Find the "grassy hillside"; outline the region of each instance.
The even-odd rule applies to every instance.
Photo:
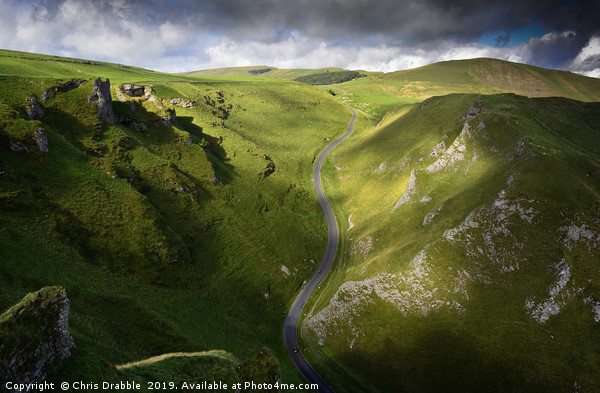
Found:
[[[51,78],[59,79],[64,78],[91,78],[100,75],[109,79],[114,83],[141,83],[159,81],[221,82],[264,81],[277,82],[281,80],[274,78],[257,78],[248,74],[230,73],[217,73],[205,76],[201,75],[197,76],[181,74],[172,74],[159,72],[126,65],[88,60],[47,55],[41,55],[23,52],[4,50],[0,49],[0,76],[4,78],[11,77],[17,77],[38,79]]]
[[[361,74],[356,71],[341,71],[337,72],[329,72],[313,74],[293,79],[296,81],[313,85],[328,85],[341,83],[368,76],[365,74]]]
[[[372,118],[376,122],[382,119],[383,115],[397,106],[409,102],[420,101],[427,98],[455,93],[492,94],[503,93],[511,93],[531,97],[564,97],[582,101],[600,101],[600,79],[587,77],[564,71],[547,69],[495,59],[480,58],[475,59],[441,62],[414,69],[382,74],[378,74],[344,83],[332,87],[343,99]]]
[[[480,58],[467,60],[440,62],[415,69],[386,74],[382,78],[383,83],[395,83],[398,96],[415,96],[420,98],[457,92],[468,93],[494,93],[509,92],[530,97],[562,96],[583,101],[600,101],[600,80],[596,78],[591,78],[565,71],[553,70],[495,59]]]
[[[360,71],[369,77],[356,79],[331,86],[327,85],[323,87],[326,91],[330,89],[346,102],[354,107],[376,124],[389,112],[401,105],[419,102],[429,97],[458,93],[488,94],[513,93],[530,97],[564,97],[584,101],[600,101],[600,79],[587,77],[564,71],[554,70],[489,58],[474,59],[440,62],[418,68],[388,73]],[[267,66],[223,68],[192,72],[184,74],[206,77],[225,76],[245,77],[251,80],[272,80],[276,78],[288,80],[297,80],[301,78],[311,80],[323,75],[346,71],[341,69],[329,68],[310,70],[285,70]]]
[[[598,79],[491,59],[448,62],[390,74],[368,73],[369,77],[318,88],[291,81],[302,76],[342,69],[284,70],[261,66],[172,75],[121,65],[0,50],[0,309],[7,309],[26,294],[48,285],[64,286],[71,302],[70,328],[77,348],[54,379],[164,381],[243,380],[251,375],[271,381],[280,366],[283,382],[301,382],[281,344],[282,324],[288,307],[323,255],[327,230],[311,182],[313,160],[326,144],[346,129],[351,114],[341,101],[349,102],[361,111],[354,136],[334,150],[325,167],[326,190],[344,234],[334,273],[310,305],[303,326],[303,351],[339,392],[408,392],[599,391],[600,294],[598,261],[600,256],[600,106],[600,88]],[[95,104],[88,103],[96,75],[110,78],[116,125],[100,122]]]
[[[280,340],[281,328],[287,307],[323,252],[326,237],[325,225],[311,182],[312,160],[330,139],[346,129],[350,112],[329,94],[299,83],[258,83],[220,78],[181,77],[114,65],[4,51],[0,59],[0,220],[0,310],[8,307],[27,293],[48,285],[63,285],[71,301],[70,327],[77,349],[64,374],[96,369],[96,361],[117,364],[175,351],[227,350],[243,361],[267,347],[281,363],[284,379],[293,382],[298,377],[284,354]],[[100,123],[95,105],[87,102],[92,92],[92,76],[111,77],[113,105],[118,124]],[[154,87],[150,95],[137,98],[124,95],[120,89],[125,82]],[[35,96],[45,115],[32,120],[25,108]],[[40,127],[47,138],[48,152],[39,151]]]
[[[509,94],[484,96],[459,94],[430,98],[422,103],[403,107],[389,116],[376,128],[366,127],[332,153],[327,175],[329,198],[338,204],[338,219],[347,238],[335,273],[304,323],[304,335],[311,347],[327,357],[329,368],[317,362],[339,391],[408,392],[466,392],[537,391],[541,392],[598,391],[600,320],[600,144],[600,105],[561,98],[528,98]],[[358,379],[351,384],[341,381],[331,370],[340,370]]]
[[[274,78],[288,80],[293,80],[297,78],[319,73],[334,72],[341,72],[346,70],[339,68],[303,69],[279,69],[275,67],[267,66],[250,66],[246,67],[236,67],[220,68],[188,72],[181,74],[186,75],[203,77],[226,76],[257,76],[269,78]],[[255,71],[259,71],[269,69],[269,71],[261,73],[257,75]]]
[[[209,384],[220,383],[221,391],[235,393],[234,384],[252,381],[256,384],[269,384],[274,385],[281,377],[277,360],[273,355],[266,351],[261,351],[245,361],[241,361],[229,352],[217,350],[200,352],[188,352],[170,353],[136,362],[114,366],[93,358],[90,362],[92,366],[88,368],[76,367],[69,367],[69,363],[73,363],[73,358],[66,360],[68,372],[63,371],[53,376],[54,383],[70,382],[72,386],[83,381],[87,389],[76,390],[96,391],[103,386],[102,382],[117,384],[126,381],[139,384],[140,390],[125,387],[125,391],[150,391],[162,389],[188,391],[211,391],[216,389],[208,387]],[[96,379],[97,373],[92,368],[103,370],[104,380],[98,383]],[[264,389],[260,390],[248,388],[244,390],[249,392],[268,391],[277,391]],[[97,388],[92,384],[97,382]]]
[[[43,78],[88,78],[100,75],[110,78],[114,82],[120,82],[124,81],[135,82],[146,80],[177,79],[183,79],[184,77],[176,76],[125,65],[47,55],[41,55],[24,52],[0,50],[0,75],[4,78],[10,77]]]

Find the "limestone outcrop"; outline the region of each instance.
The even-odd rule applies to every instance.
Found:
[[[27,103],[25,109],[28,116],[32,119],[39,119],[45,115],[44,111],[39,102],[37,97],[36,96],[32,96],[27,99]]]
[[[166,100],[168,102],[173,105],[176,105],[185,108],[189,108],[193,107],[196,103],[195,101],[190,99],[184,98],[171,98]]]
[[[160,116],[160,120],[165,126],[170,127],[174,125],[177,119],[176,113],[175,109],[167,109],[165,112],[165,116]]]
[[[23,142],[17,141],[9,140],[9,147],[11,151],[21,153],[28,153],[29,151],[27,147]]]
[[[34,133],[34,139],[41,153],[42,152],[48,152],[49,148],[48,147],[48,138],[44,128],[42,127],[38,127],[36,131]]]
[[[98,115],[101,121],[112,124],[116,124],[116,119],[113,111],[111,94],[110,89],[110,83],[109,79],[103,82],[99,76],[93,83],[94,90],[92,95],[88,99],[88,103],[96,103],[98,107]]]
[[[11,381],[17,383],[28,383],[43,382],[49,374],[65,359],[71,356],[71,351],[74,347],[74,341],[68,330],[69,301],[63,287],[45,287],[38,291],[27,295],[18,303],[0,315],[0,381]]]
[[[120,91],[130,97],[145,97],[149,96],[155,92],[152,86],[137,85],[133,84],[126,83],[120,86]]]
[[[117,98],[122,102],[130,102],[131,98],[138,102],[143,102],[147,100],[156,101],[155,92],[153,86],[147,85],[138,85],[127,83],[120,86],[116,91]]]
[[[47,90],[42,93],[42,103],[50,99],[55,97],[57,93],[62,92],[64,93],[82,86],[87,82],[83,79],[74,79],[58,85],[54,86]]]

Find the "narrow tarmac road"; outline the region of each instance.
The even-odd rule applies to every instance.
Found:
[[[354,124],[357,117],[357,113],[353,108],[349,107],[353,115],[349,125],[348,130],[343,136],[331,143],[319,156],[315,164],[313,175],[313,179],[316,192],[326,218],[328,230],[328,238],[326,251],[318,271],[312,277],[296,298],[289,312],[284,324],[283,333],[283,338],[284,344],[292,360],[302,375],[308,382],[319,386],[318,393],[336,393],[311,366],[298,348],[297,333],[297,327],[302,310],[310,297],[330,269],[336,254],[339,236],[337,222],[324,194],[321,182],[321,169],[324,159],[331,150],[349,136],[354,131]]]

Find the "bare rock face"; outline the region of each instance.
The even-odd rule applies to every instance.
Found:
[[[172,98],[167,100],[167,101],[173,105],[181,106],[181,107],[185,108],[189,108],[193,107],[196,103],[196,102],[190,99],[182,98]]]
[[[144,101],[154,94],[154,89],[152,86],[142,85],[137,85],[133,84],[125,83],[119,89],[117,93],[118,98],[122,101],[126,101],[128,99],[124,96],[135,98],[141,98],[141,101]]]
[[[42,93],[42,101],[44,102],[47,100],[55,97],[57,93],[62,92],[66,92],[80,87],[86,83],[86,80],[82,79],[74,79],[58,85],[54,86],[47,90]]]
[[[0,381],[13,381],[17,383],[28,383],[43,382],[50,373],[65,359],[69,357],[74,346],[74,341],[68,330],[69,301],[63,287],[45,287],[38,291],[27,295],[19,303],[12,307],[0,316]]]
[[[54,96],[52,91],[48,90],[47,90],[42,93],[42,101],[44,102],[46,101]]]
[[[480,100],[477,100],[471,104],[461,119],[461,122],[467,121],[472,119],[478,115],[483,111]]]
[[[39,148],[40,152],[48,152],[48,140],[47,135],[44,128],[42,127],[38,127],[36,131],[34,133],[34,139]]]
[[[44,116],[44,111],[39,102],[36,96],[32,96],[27,99],[27,104],[25,108],[27,115],[32,119],[38,119]]]
[[[174,125],[177,119],[175,109],[167,109],[166,111],[166,115],[160,118],[160,120],[165,126],[170,127]]]
[[[99,76],[93,83],[94,88],[94,92],[88,99],[88,103],[96,103],[98,107],[98,115],[101,120],[108,123],[112,124],[116,124],[116,119],[113,110],[112,105],[112,101],[110,89],[110,83],[109,79],[103,82]]]
[[[25,144],[19,141],[15,141],[11,140],[9,141],[10,145],[10,150],[14,152],[22,152],[27,153],[29,152],[27,146],[25,146]]]
[[[30,141],[33,139],[37,145],[39,151],[44,153],[49,151],[48,138],[44,128],[42,127],[37,127],[33,134],[28,137],[23,141],[9,139],[9,147],[11,151],[21,153],[29,153],[31,148],[33,147]],[[31,139],[28,138],[31,137]]]

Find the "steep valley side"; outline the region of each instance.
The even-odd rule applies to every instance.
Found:
[[[300,381],[281,344],[280,331],[289,302],[312,272],[325,247],[326,227],[310,180],[311,162],[327,141],[346,130],[346,108],[329,94],[311,87],[287,82],[261,84],[171,77],[82,61],[76,66],[96,75],[116,76],[109,82],[114,118],[99,118],[99,102],[106,99],[96,94],[95,81],[52,61],[12,57],[4,62],[26,64],[30,76],[2,77],[0,95],[0,153],[0,308],[7,309],[28,293],[49,285],[63,286],[71,301],[69,327],[75,343],[73,354],[60,375],[76,378],[102,379],[103,374],[118,378],[112,366],[166,353],[223,350],[231,353],[242,362],[264,350],[274,355],[286,382]],[[56,69],[73,77],[47,76]]]
[[[485,96],[456,94],[428,99],[389,116],[379,127],[364,131],[332,154],[328,186],[346,216],[342,229],[347,239],[343,261],[303,326],[312,347],[326,354],[374,391],[411,392],[590,391],[598,391],[600,320],[599,265],[600,243],[600,105],[559,98],[527,98],[510,94]]]

